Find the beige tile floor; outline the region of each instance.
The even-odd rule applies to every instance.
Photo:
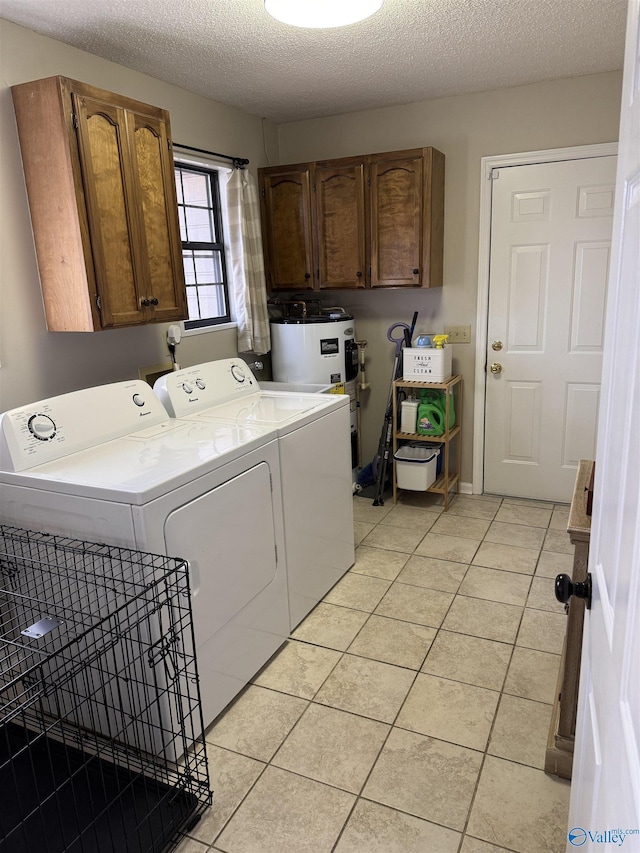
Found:
[[[180,853],[330,853],[560,853],[565,850],[569,784],[542,771],[565,623],[563,608],[554,600],[552,577],[571,568],[572,550],[566,531],[568,507],[505,498],[458,496],[445,514],[431,495],[403,492],[403,502],[373,508],[370,500],[355,497],[356,564],[303,622],[281,650],[206,733],[215,804],[179,847]]]

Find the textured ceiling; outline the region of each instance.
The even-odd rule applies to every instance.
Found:
[[[366,21],[342,29],[301,31],[277,22],[265,12],[262,0],[137,0],[0,0],[1,17],[99,56],[221,102],[278,122],[290,121],[619,69],[623,58],[626,0],[386,0],[382,10]]]

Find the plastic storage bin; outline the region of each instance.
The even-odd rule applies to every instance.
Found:
[[[399,448],[394,455],[396,466],[396,480],[398,488],[417,491],[426,491],[436,480],[437,461],[441,448],[422,445],[413,445],[409,444]]]

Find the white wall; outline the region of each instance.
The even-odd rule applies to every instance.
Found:
[[[196,147],[250,158],[252,171],[267,164],[261,119],[196,95],[0,20],[0,252],[0,411],[82,387],[136,377],[139,367],[167,361],[166,324],[85,334],[48,332],[46,328],[10,88],[18,83],[61,74],[169,110],[174,141]],[[237,354],[236,333],[234,329],[184,338],[178,350],[182,366]],[[278,145],[273,128],[267,127],[267,150]]]
[[[412,289],[361,293],[337,292],[327,295],[326,299],[351,309],[356,317],[357,337],[367,339],[367,377],[375,386],[363,395],[364,463],[370,461],[376,451],[393,364],[393,346],[385,339],[388,326],[395,321],[410,322],[414,309],[419,311],[418,329],[424,332],[441,331],[444,324],[470,323],[474,334],[476,317],[480,175],[481,156],[617,141],[622,73],[613,72],[506,89],[281,125],[279,129],[280,163],[296,162],[433,145],[446,155],[444,288],[431,291]],[[472,482],[472,418],[475,340],[470,344],[454,346],[454,367],[465,379],[462,481]]]

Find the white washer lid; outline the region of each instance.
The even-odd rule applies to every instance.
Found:
[[[195,423],[175,420],[168,430],[164,425],[113,440],[18,473],[0,472],[0,482],[85,497],[141,505],[226,464],[276,438],[275,430],[264,425],[212,422]]]
[[[190,420],[212,420],[268,426],[277,429],[279,435],[285,434],[294,428],[298,428],[343,406],[348,406],[350,401],[347,395],[296,394],[285,392],[264,392],[234,400],[202,411],[195,415],[189,415]]]

